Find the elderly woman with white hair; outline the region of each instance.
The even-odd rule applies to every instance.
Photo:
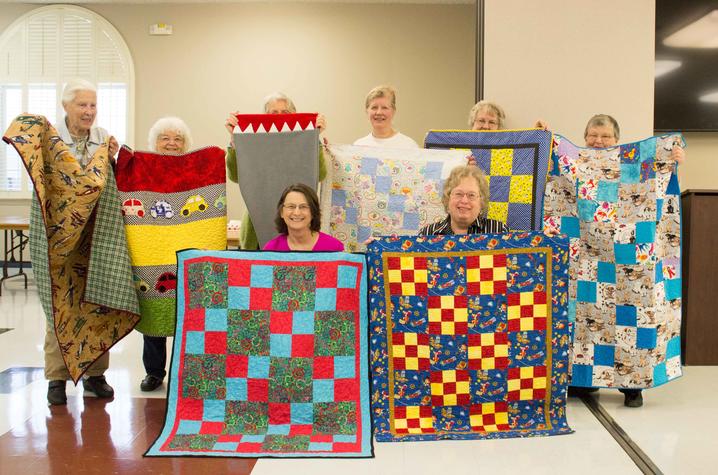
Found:
[[[393,119],[396,112],[396,91],[393,87],[386,85],[382,85],[373,88],[367,95],[365,99],[365,109],[372,128],[371,133],[356,140],[353,145],[394,148],[419,148],[418,144],[412,139],[394,129],[393,124]]]
[[[296,113],[296,107],[292,100],[286,95],[280,92],[275,92],[265,97],[264,102],[264,113],[269,114],[285,114]],[[245,249],[254,250],[259,249],[259,243],[255,230],[248,212],[245,212],[242,218],[239,240],[240,242],[240,248]],[[233,143],[231,141],[226,154],[227,172],[227,177],[233,182],[238,183],[237,158]],[[326,166],[323,155],[323,150],[320,146],[318,155],[319,165],[318,180],[323,181],[327,173]],[[234,110],[229,116],[225,122],[225,127],[231,136],[235,127],[238,123],[236,115],[240,113]],[[326,119],[322,114],[318,114],[316,125],[320,132],[326,131]]]
[[[106,141],[108,144],[108,154],[111,159],[119,148],[117,140],[104,129],[93,125],[97,112],[97,91],[95,85],[83,79],[74,79],[66,84],[61,97],[61,103],[65,113],[64,119],[59,121],[56,128],[59,136],[82,167],[86,167],[95,154]],[[47,322],[44,347],[45,357],[45,377],[49,381],[47,397],[49,403],[53,405],[66,405],[66,381],[70,377],[61,353],[52,320],[52,310],[45,305],[45,300],[41,299],[48,318]],[[47,266],[47,239],[37,198],[34,194],[31,207],[30,248],[32,258],[36,281],[41,296],[50,294],[49,270]],[[108,398],[114,395],[113,388],[107,383],[104,374],[109,366],[109,352],[105,352],[86,372],[82,383],[85,390],[103,398]],[[102,195],[108,195],[108,189]],[[107,183],[115,183],[113,179]]]
[[[179,155],[187,153],[190,149],[192,145],[192,138],[189,128],[183,120],[177,117],[168,116],[158,119],[150,129],[148,139],[148,149],[153,152],[169,155]]]
[[[470,110],[468,124],[472,130],[494,131],[504,129],[506,114],[501,106],[491,101],[483,100],[476,103]],[[534,123],[534,128],[538,128],[548,130],[548,124],[540,119]]]
[[[177,117],[164,117],[157,120],[150,129],[148,139],[148,147],[149,151],[167,155],[183,155],[191,149],[192,139],[189,128],[183,120]],[[160,387],[166,374],[167,352],[167,336],[154,336],[143,334],[143,364],[147,374],[139,386],[143,392],[153,391]]]

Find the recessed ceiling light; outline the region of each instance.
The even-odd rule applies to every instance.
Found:
[[[663,44],[668,47],[687,48],[718,48],[718,9],[715,9],[701,18],[672,34],[663,40]]]
[[[713,91],[715,92],[708,93],[703,95],[699,97],[700,102],[713,103],[718,103],[718,91]]]
[[[655,77],[657,78],[666,74],[678,68],[682,65],[682,62],[677,60],[655,60]]]

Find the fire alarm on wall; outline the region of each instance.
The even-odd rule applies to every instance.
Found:
[[[158,23],[150,26],[150,32],[149,30],[150,35],[172,35],[172,25],[162,23]]]

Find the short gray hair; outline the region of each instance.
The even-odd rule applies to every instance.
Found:
[[[620,138],[620,129],[618,123],[615,118],[609,115],[605,114],[597,114],[590,118],[586,126],[584,133],[584,139],[586,139],[588,135],[588,129],[595,127],[608,126],[613,127],[614,135],[617,142]]]
[[[483,100],[476,103],[471,109],[469,115],[469,119],[468,123],[469,127],[473,127],[477,115],[481,110],[486,110],[492,113],[497,117],[498,123],[498,129],[500,130],[504,128],[505,113],[502,107],[495,103],[487,100]]]
[[[68,81],[63,90],[61,98],[61,101],[63,105],[67,104],[71,102],[75,99],[77,92],[82,91],[89,91],[93,92],[97,94],[96,86],[92,83],[84,79],[79,78],[75,78]]]
[[[184,139],[184,153],[191,149],[192,143],[192,139],[189,127],[186,124],[183,120],[177,117],[168,116],[158,119],[150,129],[148,137],[148,143],[149,151],[157,152],[156,145],[159,135],[167,131],[174,131],[181,135]]]
[[[375,99],[385,97],[389,99],[392,109],[396,110],[396,89],[391,86],[387,85],[381,85],[375,87],[371,90],[370,90],[365,99],[365,109],[368,109],[371,102]]]
[[[291,99],[285,94],[280,92],[273,92],[264,98],[264,112],[267,113],[269,112],[271,104],[277,101],[285,101],[287,105],[287,109],[292,113],[296,113],[296,109],[295,105]]]

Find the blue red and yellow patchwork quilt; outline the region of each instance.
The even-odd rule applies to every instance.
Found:
[[[506,223],[511,231],[542,230],[543,200],[549,163],[551,158],[552,136],[551,132],[538,129],[489,131],[430,130],[425,139],[425,147],[433,149],[465,149],[473,154],[477,164],[487,176],[489,187],[489,197],[488,218]]]
[[[568,256],[566,239],[528,232],[498,235],[384,237],[368,245],[372,402],[376,440],[381,441],[498,438],[564,434],[571,432],[565,417],[568,354],[567,295]]]
[[[167,418],[162,433],[146,455],[155,456],[318,457],[371,457],[372,453],[367,352],[366,274],[364,256],[344,253],[290,253],[205,251],[190,250],[178,252],[178,315],[170,377]]]

